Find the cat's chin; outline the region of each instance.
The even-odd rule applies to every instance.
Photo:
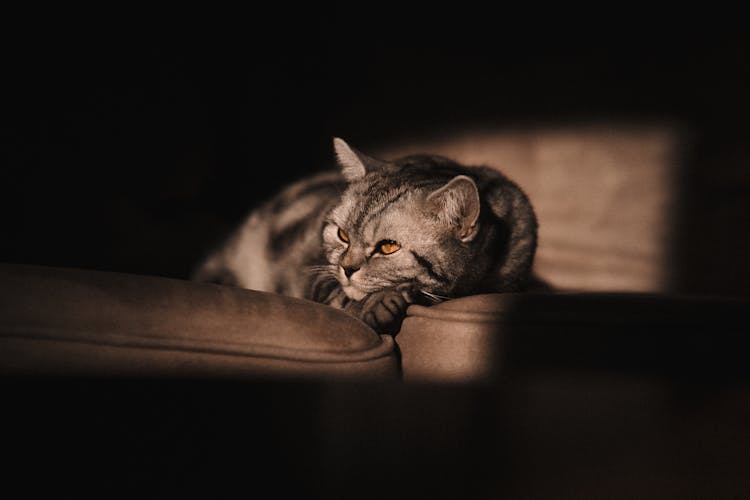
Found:
[[[351,299],[355,301],[359,301],[365,298],[368,295],[352,285],[343,285],[342,288],[345,294]]]

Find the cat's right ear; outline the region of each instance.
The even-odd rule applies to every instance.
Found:
[[[366,173],[385,164],[384,162],[367,156],[348,145],[344,140],[334,136],[333,142],[337,161],[346,180],[350,182],[364,177]]]
[[[474,180],[465,175],[458,175],[445,185],[429,194],[426,199],[428,210],[432,213],[437,214],[438,219],[454,228],[456,238],[465,243],[471,241],[476,235],[481,202],[477,186]]]

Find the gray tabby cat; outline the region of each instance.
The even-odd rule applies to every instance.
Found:
[[[219,250],[207,258],[193,278],[314,300],[348,311],[381,333],[397,333],[407,305],[417,302],[426,304],[476,293],[520,291],[528,286],[537,239],[537,221],[529,200],[519,187],[497,171],[486,167],[466,167],[441,156],[413,155],[390,162],[369,158],[335,137],[334,146],[341,172],[323,173],[293,184],[251,214]]]

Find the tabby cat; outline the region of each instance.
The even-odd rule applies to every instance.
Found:
[[[427,304],[476,293],[521,291],[529,284],[537,239],[537,222],[531,203],[519,187],[496,170],[486,167],[467,167],[440,156],[416,155],[385,162],[364,155],[339,138],[334,138],[334,147],[340,171],[320,174],[293,184],[251,213],[223,246],[205,260],[194,276],[194,280],[215,282],[314,300],[349,312],[381,333],[397,333],[407,305],[417,302]]]

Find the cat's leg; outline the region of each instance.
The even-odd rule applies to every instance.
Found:
[[[360,319],[377,332],[383,334],[395,335],[399,331],[408,306],[416,301],[417,293],[412,284],[403,284],[396,287],[386,289],[370,294],[361,301],[348,303],[344,309],[351,314]]]
[[[354,301],[347,297],[340,285],[334,280],[319,279],[312,282],[309,297],[314,300],[342,310],[364,322],[379,333],[395,335],[399,330],[409,304],[415,303],[420,296],[413,284],[408,283],[378,291],[370,294],[360,301]]]

